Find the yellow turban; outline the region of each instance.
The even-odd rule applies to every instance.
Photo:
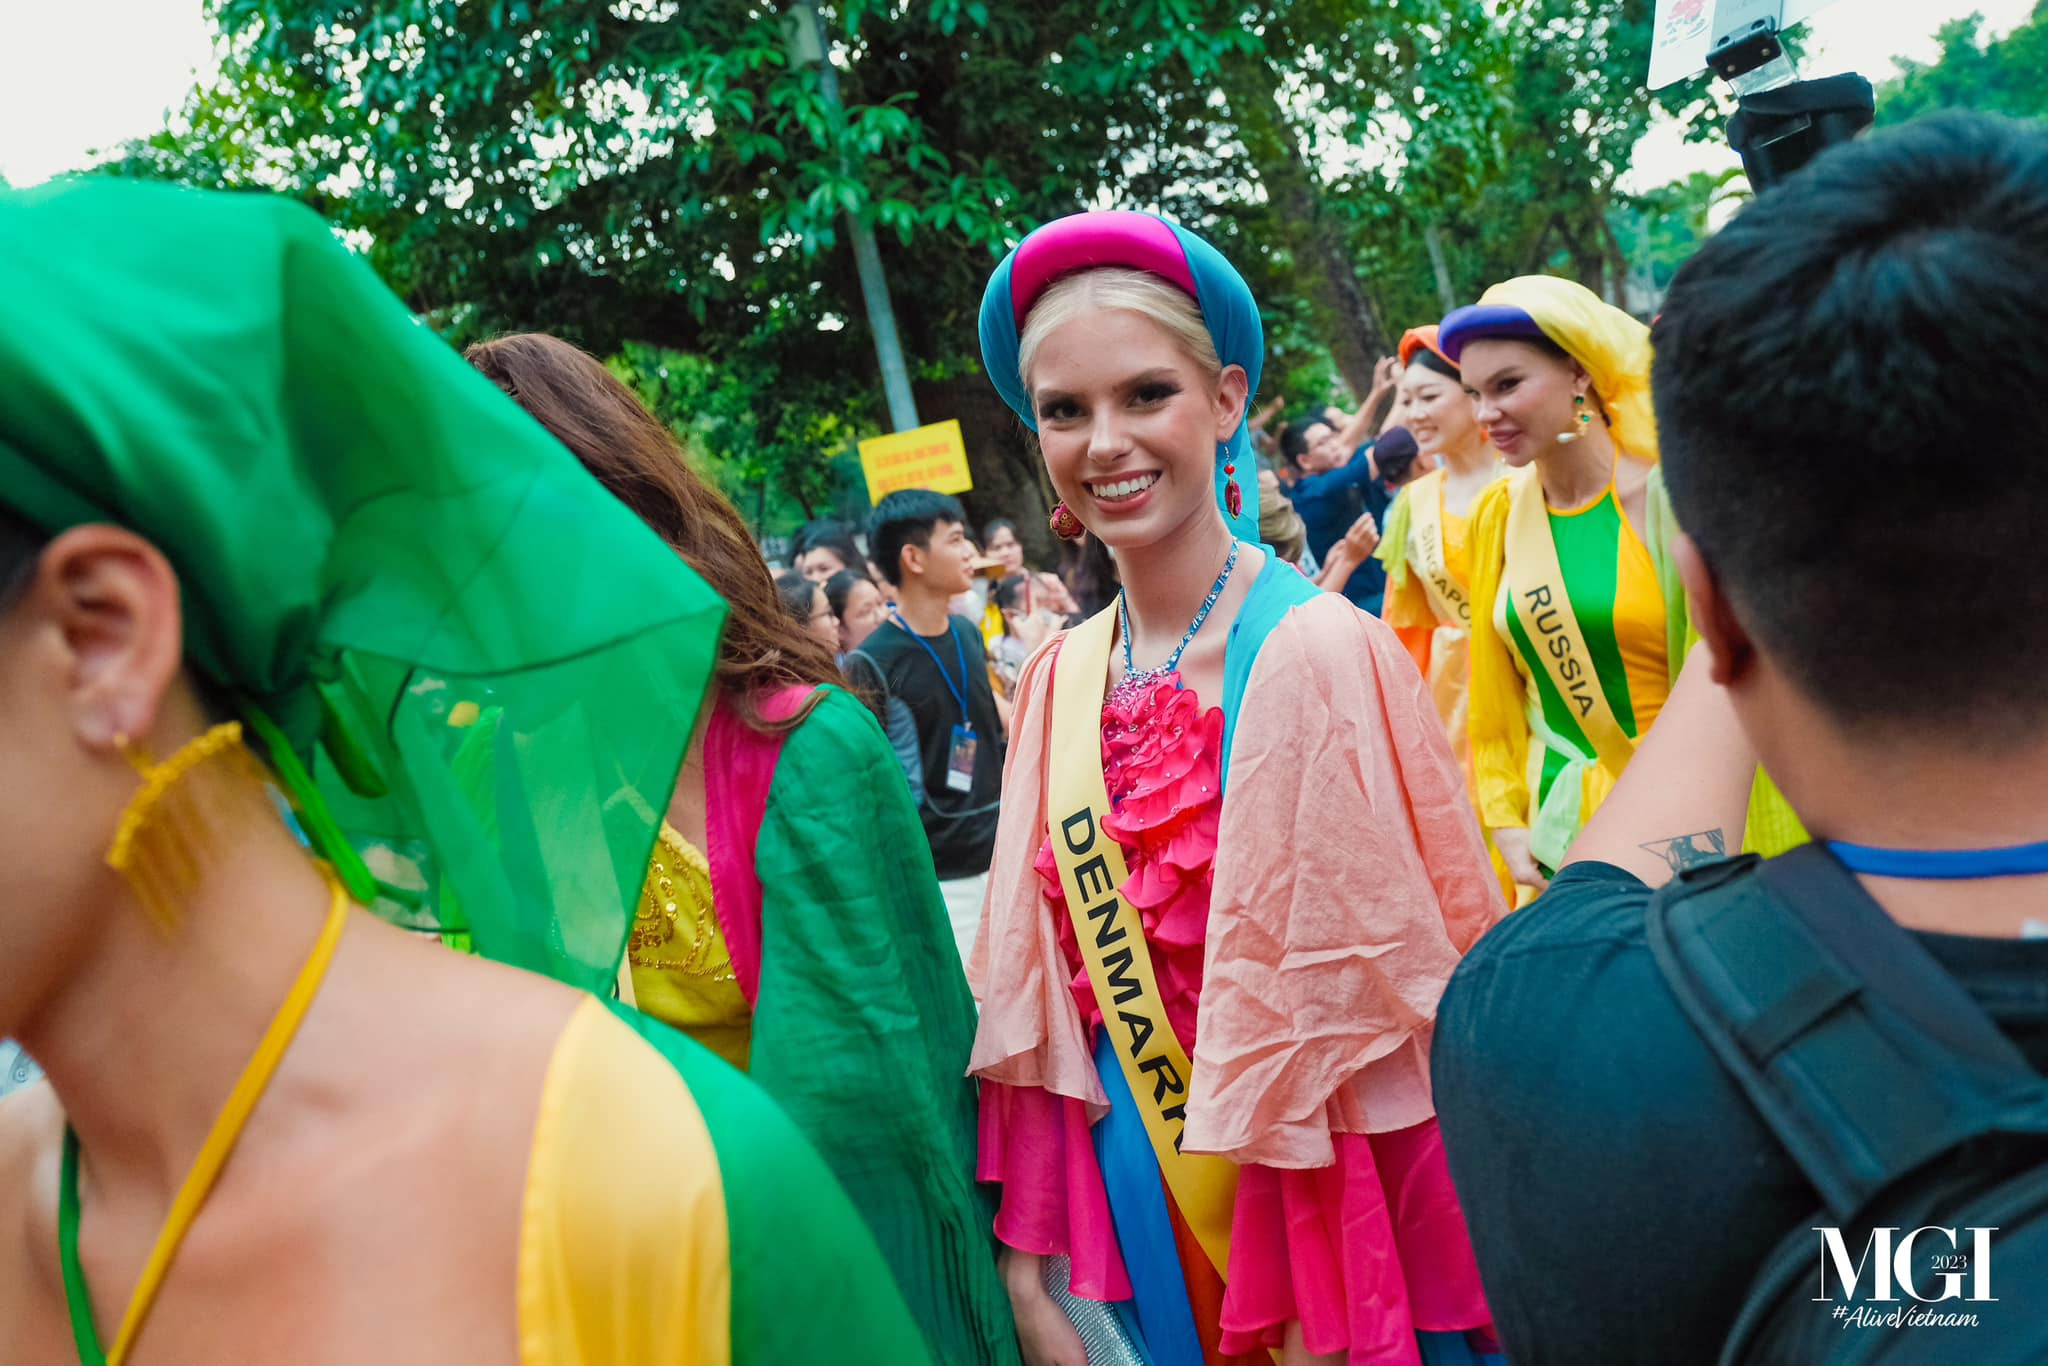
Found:
[[[1549,276],[1522,276],[1502,282],[1485,291],[1475,309],[1458,311],[1472,316],[1465,329],[1456,328],[1457,314],[1445,320],[1444,333],[1464,332],[1455,339],[1460,353],[1465,342],[1484,335],[1512,335],[1506,328],[1496,332],[1479,320],[1497,310],[1519,310],[1535,323],[1542,333],[1584,367],[1608,416],[1615,441],[1628,455],[1655,463],[1660,451],[1651,394],[1652,349],[1649,328],[1576,282]]]

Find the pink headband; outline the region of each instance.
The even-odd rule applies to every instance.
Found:
[[[1020,330],[1030,309],[1053,283],[1069,274],[1095,267],[1127,267],[1158,275],[1199,301],[1199,295],[1185,250],[1171,225],[1148,214],[1119,210],[1079,215],[1056,221],[1027,236],[1017,249],[1011,271],[1011,299],[1015,324]]]

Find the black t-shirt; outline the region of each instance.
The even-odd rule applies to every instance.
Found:
[[[1583,862],[1561,872],[1541,899],[1501,921],[1466,957],[1442,997],[1433,1044],[1433,1082],[1445,1145],[1499,1335],[1514,1366],[1614,1363],[1711,1366],[1754,1277],[1787,1232],[1820,1224],[1821,1202],[1674,1001],[1645,941],[1645,912],[1652,891],[1636,877],[1611,865]],[[2048,1071],[2048,941],[1915,934],[2038,1070]]]
[[[995,837],[1004,757],[1003,734],[988,676],[985,648],[975,624],[957,616],[948,619],[949,636],[919,637],[905,629],[893,617],[883,622],[862,644],[860,652],[873,661],[885,682],[891,711],[900,703],[914,726],[923,787],[919,808],[939,878],[963,877],[988,871]],[[955,727],[964,723],[959,700],[963,658],[965,666],[966,721],[974,731],[975,751],[971,786],[965,793],[948,787],[947,777]]]

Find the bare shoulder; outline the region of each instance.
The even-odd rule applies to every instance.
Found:
[[[378,926],[377,942],[370,947],[364,967],[380,970],[384,1008],[411,1016],[412,1027],[433,1031],[428,1036],[460,1048],[427,1050],[427,1057],[465,1057],[464,1071],[478,1064],[523,1067],[537,1055],[546,1057],[584,994],[540,974],[448,949],[433,940]]]
[[[474,1156],[489,1150],[517,1163],[557,1043],[584,994],[540,975],[454,951],[436,942],[364,917],[345,938],[322,994],[322,1008],[309,1018],[293,1051],[320,1049],[330,1063],[345,1055],[360,1075],[378,1079],[360,1099],[366,1114],[379,1114],[390,1104],[402,1105],[412,1119],[410,1131],[460,1140]]]

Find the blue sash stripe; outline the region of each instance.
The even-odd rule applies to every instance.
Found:
[[[1133,1287],[1138,1336],[1149,1366],[1203,1366],[1203,1357],[1166,1204],[1163,1179],[1147,1133],[1117,1057],[1108,1029],[1097,1030],[1094,1061],[1110,1103],[1110,1111],[1091,1127],[1119,1247]]]

